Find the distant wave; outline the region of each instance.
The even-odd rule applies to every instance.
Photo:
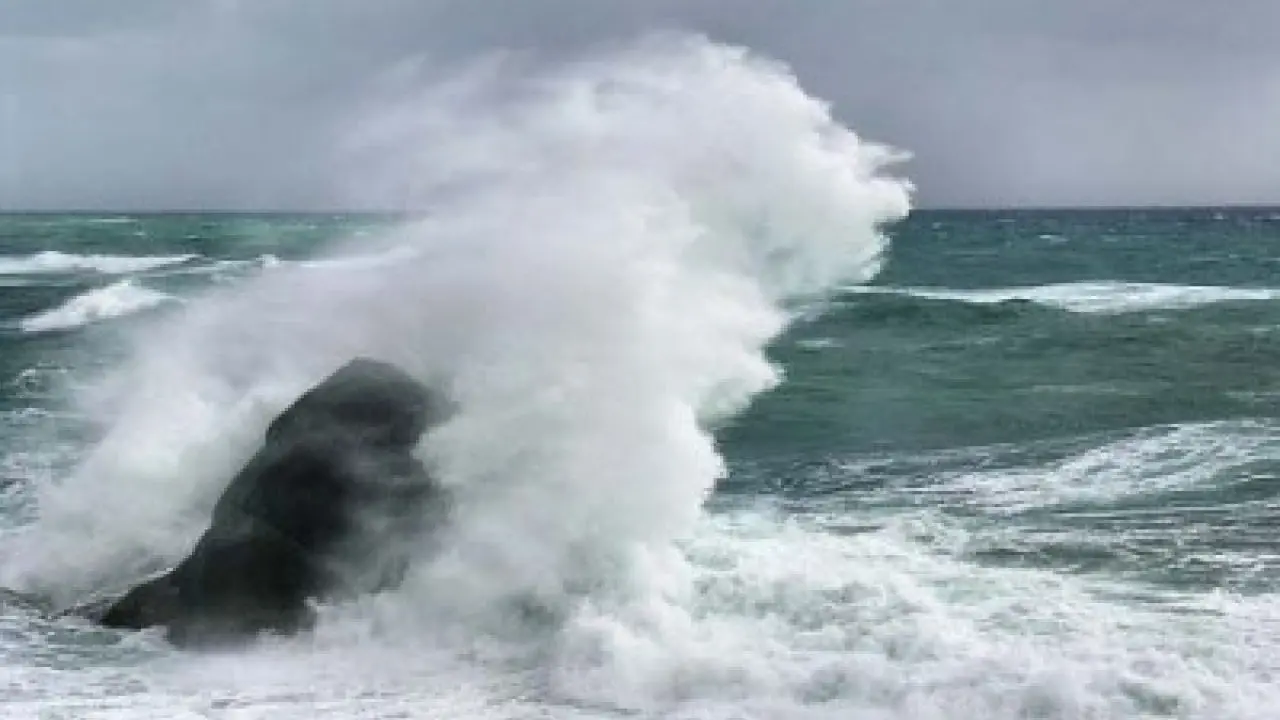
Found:
[[[354,254],[322,259],[283,259],[276,255],[268,253],[252,258],[219,260],[210,264],[194,265],[165,271],[163,275],[212,275],[217,276],[230,272],[260,270],[295,269],[325,271],[368,270],[391,266],[413,257],[413,253],[401,249],[377,254]]]
[[[170,277],[175,276],[200,276],[204,275],[213,276],[215,280],[228,273],[234,274],[243,271],[250,271],[271,268],[281,265],[283,261],[273,254],[265,254],[252,258],[208,260],[206,262],[196,263],[187,262],[180,266],[168,266],[161,268],[155,268],[160,272],[150,273],[154,276]]]
[[[87,219],[85,223],[90,224],[111,225],[116,224],[129,224],[138,222],[137,218],[129,216],[113,216],[111,217],[100,217]]]
[[[176,299],[170,295],[135,285],[131,280],[124,280],[108,286],[92,290],[76,296],[57,307],[27,318],[20,322],[20,327],[24,332],[35,333],[75,329],[99,321],[130,315]]]
[[[939,288],[893,287],[850,287],[845,289],[852,293],[897,295],[928,299],[980,304],[994,304],[1021,300],[1077,313],[1098,314],[1117,314],[1142,311],[1187,309],[1222,302],[1268,301],[1280,299],[1280,289],[1117,282],[1076,282],[1024,287],[963,290]]]
[[[0,275],[50,274],[76,272],[93,272],[105,274],[125,274],[185,263],[199,256],[191,254],[168,256],[141,256],[85,255],[53,251],[45,251],[27,256],[0,256]]]

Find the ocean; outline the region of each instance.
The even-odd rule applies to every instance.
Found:
[[[480,639],[380,638],[378,632],[276,641],[241,655],[184,656],[155,638],[105,631],[76,620],[51,621],[22,606],[4,607],[2,644],[5,717],[302,717],[326,711],[344,717],[543,716],[1044,718],[1127,717],[1265,718],[1280,705],[1280,555],[1274,534],[1280,526],[1280,289],[1271,287],[1280,258],[1280,214],[1273,210],[917,211],[892,228],[887,263],[872,283],[842,288],[767,348],[786,379],[716,431],[728,467],[691,536],[678,544],[694,573],[678,638],[634,638],[618,649],[639,702],[561,697],[530,677],[561,669],[486,659]],[[182,315],[203,296],[293,268],[342,273],[313,260],[334,240],[396,224],[380,216],[34,215],[3,217],[3,521],[7,539],[37,525],[43,485],[56,485],[91,453],[103,432],[73,400],[90,382],[130,359],[128,339]],[[96,494],[121,494],[120,505],[144,503],[124,476],[97,479]],[[101,517],[95,532],[63,527],[77,544],[111,543],[116,519]],[[157,417],[172,427],[137,442],[161,444],[184,429],[182,417]],[[189,470],[174,462],[159,483],[188,483]],[[343,662],[347,649],[375,665]],[[442,659],[462,641],[469,651]],[[404,651],[410,667],[391,664]]]
[[[881,171],[891,157],[842,130],[774,68],[703,46],[659,61],[593,64],[570,71],[609,96],[590,118],[537,111],[564,101],[554,87],[489,127],[467,126],[445,160],[431,156],[435,178],[467,177],[419,215],[44,214],[0,216],[0,585],[18,592],[0,603],[0,716],[7,718],[744,718],[876,720],[1179,718],[1271,720],[1280,712],[1280,217],[1278,209],[907,211],[908,186]],[[209,507],[276,411],[346,360],[361,353],[394,362],[457,399],[460,415],[424,438],[419,454],[460,500],[441,553],[423,557],[403,589],[323,608],[315,631],[215,652],[175,651],[154,632],[117,632],[46,612],[27,597],[64,608],[178,560],[207,524]],[[511,599],[533,602],[543,613],[513,613]]]

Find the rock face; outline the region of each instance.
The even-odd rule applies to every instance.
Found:
[[[179,645],[204,645],[241,640],[265,630],[288,633],[311,624],[310,599],[378,590],[399,582],[412,548],[446,519],[448,498],[410,453],[428,426],[445,418],[446,404],[396,367],[362,357],[349,363],[301,397],[273,421],[265,433],[265,444],[228,486],[214,508],[211,524],[188,557],[172,570],[132,589],[103,612],[98,620],[106,626],[125,628],[165,627],[168,639]]]

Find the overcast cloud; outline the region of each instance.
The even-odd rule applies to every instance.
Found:
[[[921,206],[1280,203],[1280,1],[1260,0],[627,0],[0,0],[0,208],[172,209],[317,209],[343,206],[334,147],[353,110],[391,70],[414,56],[439,67],[500,47],[559,54],[656,28],[695,30],[788,63],[809,92],[830,101],[842,120],[864,137],[907,149],[915,158],[902,169],[916,183]]]

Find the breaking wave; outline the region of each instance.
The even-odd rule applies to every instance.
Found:
[[[27,256],[0,256],[0,275],[18,275],[80,273],[125,274],[141,272],[186,263],[198,257],[192,254],[169,256],[140,256],[86,255],[54,251],[46,251]]]
[[[70,299],[59,306],[21,320],[18,327],[25,332],[32,333],[72,330],[97,322],[131,315],[171,301],[176,299],[167,294],[137,285],[131,280],[124,280],[85,292]]]
[[[74,475],[47,490],[21,562],[9,565],[16,584],[70,594],[126,577],[142,562],[179,557],[202,525],[209,503],[253,446],[273,412],[354,354],[380,356],[449,391],[464,410],[424,441],[423,456],[460,498],[451,553],[420,568],[420,595],[434,614],[468,614],[503,597],[532,597],[556,607],[588,587],[610,588],[619,599],[662,593],[681,562],[671,542],[690,532],[724,467],[710,433],[714,424],[781,379],[763,350],[787,325],[794,305],[876,274],[887,240],[880,228],[908,213],[909,184],[881,173],[902,155],[862,140],[833,120],[826,105],[804,94],[786,69],[738,49],[681,37],[663,37],[547,70],[484,63],[454,81],[382,106],[349,147],[368,168],[359,185],[403,198],[406,186],[429,212],[376,240],[358,238],[359,252],[396,260],[347,264],[334,273],[286,265],[193,301],[181,317],[163,319],[137,336],[137,361],[104,379],[80,404],[111,429]]]

